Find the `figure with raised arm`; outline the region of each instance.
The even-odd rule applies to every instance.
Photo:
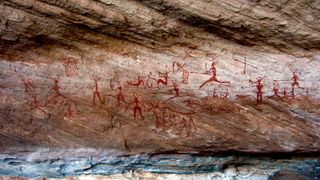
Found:
[[[263,78],[259,77],[258,77],[256,81],[249,80],[250,83],[255,85],[255,86],[257,90],[256,94],[257,94],[256,98],[257,104],[261,104],[262,102],[262,94],[263,94],[262,90],[263,86],[262,82]]]

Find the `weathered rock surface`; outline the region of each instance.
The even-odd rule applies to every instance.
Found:
[[[31,152],[25,152],[17,150],[7,152],[6,156],[0,156],[0,174],[7,176],[25,176],[33,178],[61,178],[72,179],[80,175],[96,175],[94,176],[81,176],[77,178],[88,179],[90,178],[97,179],[193,179],[267,179],[276,179],[279,177],[301,177],[304,179],[315,179],[320,178],[320,166],[319,155],[314,155],[309,157],[285,155],[277,156],[246,155],[242,154],[234,155],[221,155],[209,156],[182,154],[164,154],[123,156],[102,150],[97,150],[92,149],[78,149],[64,150],[42,149]]]
[[[138,1],[88,0],[5,0],[0,3],[0,153],[9,152],[16,148],[28,151],[35,151],[39,148],[100,148],[122,155],[172,153],[188,153],[197,154],[221,152],[273,153],[299,153],[320,152],[320,69],[320,3],[314,0],[274,1],[233,0],[215,1],[202,0],[194,1],[184,0]]]

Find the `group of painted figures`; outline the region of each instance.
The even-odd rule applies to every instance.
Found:
[[[136,80],[128,79],[124,81],[116,77],[109,79],[110,92],[116,91],[116,93],[103,96],[99,88],[100,77],[96,75],[92,75],[92,79],[95,85],[88,85],[92,91],[92,107],[101,107],[105,105],[107,96],[115,98],[116,104],[115,106],[119,108],[123,105],[125,111],[132,109],[132,114],[134,119],[145,119],[144,113],[152,113],[155,118],[155,128],[162,130],[173,128],[186,136],[190,135],[195,127],[192,117],[196,112],[194,106],[198,103],[180,92],[179,86],[182,84],[189,84],[189,74],[198,74],[211,76],[199,85],[199,90],[213,83],[230,87],[230,82],[221,80],[217,78],[217,71],[215,62],[212,60],[210,68],[205,67],[204,72],[194,72],[186,70],[185,65],[179,62],[173,62],[170,71],[166,64],[164,71],[155,75],[151,72],[145,76],[138,76]],[[51,78],[54,84],[51,88],[53,94],[46,98],[45,102],[41,104],[36,91],[36,87],[30,79],[24,78],[22,80],[26,94],[30,97],[32,108],[42,108],[47,106],[59,98],[61,98],[69,102],[68,107],[65,112],[65,116],[70,117],[76,116],[76,101],[62,93],[60,85],[60,77]],[[297,73],[293,72],[290,94],[286,89],[280,91],[279,82],[274,79],[273,95],[268,98],[274,97],[278,98],[282,101],[291,100],[295,98],[295,88],[305,89],[299,85]],[[138,93],[140,88],[153,90],[162,89],[167,89],[170,96],[164,100],[146,100],[142,101],[143,98]],[[65,68],[66,77],[78,77],[79,71],[76,59],[72,58],[67,58],[62,61]],[[257,104],[261,104],[263,100],[263,78],[259,77],[255,81],[249,80],[249,83],[256,88],[256,100]],[[181,99],[188,111],[184,111],[180,109],[176,109],[169,104],[174,100]],[[226,99],[228,98],[228,92],[219,96],[216,93],[216,88],[211,96]],[[181,80],[174,80],[168,75],[181,73]],[[132,98],[129,100],[126,99],[125,91],[132,93]],[[142,104],[147,104],[144,109],[142,108]]]

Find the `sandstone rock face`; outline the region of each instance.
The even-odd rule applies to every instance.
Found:
[[[320,148],[320,69],[320,5],[318,1],[308,0],[280,1],[226,0],[222,1],[212,0],[164,0],[160,1],[128,0],[121,1],[107,0],[6,0],[0,2],[0,116],[0,152],[5,153],[19,151],[35,151],[39,148],[59,148],[63,149],[76,148],[97,148],[120,155],[175,153],[187,153],[198,154],[224,152],[269,153],[304,153],[319,152]]]

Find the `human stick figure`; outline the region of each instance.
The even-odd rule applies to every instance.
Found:
[[[139,97],[137,93],[133,93],[133,100],[128,104],[128,108],[131,103],[135,106],[133,106],[134,119],[137,119],[137,112],[144,121],[144,117],[142,113],[142,108],[141,110],[140,104]]]
[[[268,98],[275,97],[279,98],[282,102],[283,100],[283,99],[279,94],[279,82],[276,80],[274,80],[273,83],[273,87],[272,91],[274,94],[273,95],[268,97]]]
[[[262,82],[263,78],[259,77],[256,79],[256,81],[249,80],[249,81],[253,86],[254,84],[257,90],[256,94],[257,93],[256,99],[257,103],[257,104],[261,104],[262,102],[262,92],[263,94],[262,90],[263,86]]]
[[[216,64],[213,62],[212,61],[211,67],[210,69],[203,73],[201,73],[199,74],[210,75],[210,73],[212,73],[210,78],[202,83],[199,87],[200,90],[204,85],[205,85],[211,82],[217,82],[217,83],[230,85],[230,82],[228,81],[222,81],[218,80],[216,76],[217,76],[216,73]]]
[[[295,87],[298,87],[300,89],[305,89],[302,87],[300,87],[299,82],[298,83],[299,78],[296,73],[297,72],[292,71],[293,76],[292,76],[291,80],[293,80],[293,83],[291,85],[292,89],[291,87],[291,93],[293,100],[295,96]]]
[[[49,78],[52,79],[54,82],[54,87],[53,85],[51,89],[55,92],[55,96],[54,94],[47,102],[46,100],[45,106],[46,106],[54,100],[55,100],[59,97],[61,97],[65,99],[71,99],[67,97],[60,92],[61,87],[59,85],[60,81],[60,77],[58,76],[55,78]]]
[[[104,102],[101,97],[100,95],[98,82],[101,78],[95,75],[92,75],[92,79],[94,80],[94,85],[95,83],[94,87],[90,87],[93,89],[94,89],[93,94],[93,98],[92,102],[93,106],[96,106],[96,98],[98,98],[98,99],[100,103],[100,104],[104,104]]]
[[[117,98],[118,106],[120,106],[120,103],[121,101],[125,103],[126,104],[125,98],[124,98],[123,94],[123,90],[122,86],[118,86],[117,89],[118,93],[117,94]]]

